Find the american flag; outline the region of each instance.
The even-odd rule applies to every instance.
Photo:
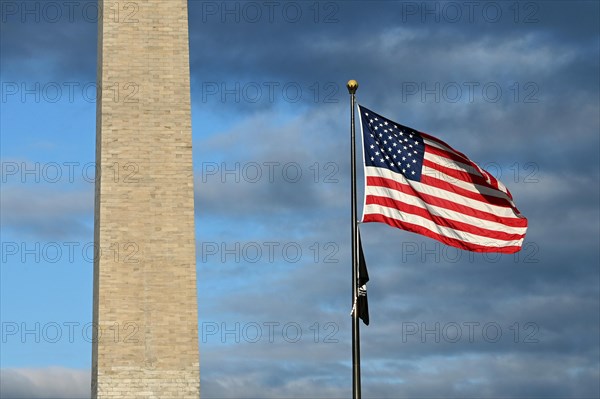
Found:
[[[359,105],[362,131],[365,180],[365,199],[362,222],[378,222],[432,238],[457,248],[477,252],[515,253],[521,249],[527,227],[527,220],[517,209],[508,190],[503,184],[464,155],[439,139],[392,121]]]

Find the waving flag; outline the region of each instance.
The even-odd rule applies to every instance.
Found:
[[[520,250],[526,233],[527,221],[517,209],[507,188],[490,174],[478,166],[467,157],[439,139],[394,122],[359,105],[363,142],[364,171],[366,183],[362,222],[380,222],[405,230],[433,238],[443,243],[462,249],[477,252],[513,253]]]

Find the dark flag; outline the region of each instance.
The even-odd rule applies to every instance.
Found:
[[[503,184],[464,155],[437,138],[395,122],[360,106],[366,186],[362,222],[379,222],[438,240],[443,243],[468,251],[483,252],[513,253],[520,250],[527,230],[527,219],[518,211],[508,190]]]
[[[357,305],[356,303],[359,318],[362,319],[365,325],[369,325],[369,316],[367,294],[367,289],[366,284],[369,280],[365,259],[360,238],[360,234],[358,237],[359,255],[358,285],[358,292]]]

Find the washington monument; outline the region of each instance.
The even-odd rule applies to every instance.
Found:
[[[96,162],[98,174],[95,195],[95,242],[93,320],[95,324],[92,357],[92,398],[198,398],[200,389],[194,224],[194,211],[187,0],[138,0],[134,2],[99,0],[103,16],[99,21]]]

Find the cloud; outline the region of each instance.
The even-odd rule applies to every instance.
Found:
[[[288,220],[293,223],[302,223],[302,219],[311,218],[320,215],[337,215],[340,208],[340,199],[348,189],[341,184],[347,177],[347,161],[335,144],[340,135],[332,116],[323,110],[311,109],[289,120],[274,124],[268,111],[244,119],[230,129],[206,138],[195,143],[196,175],[195,187],[197,212],[200,218],[230,218],[235,217],[239,220],[260,218],[265,225]]]
[[[43,2],[24,3],[7,1],[2,3],[2,22],[0,26],[1,32],[3,80],[8,78],[34,80],[63,80],[82,79],[87,82],[95,80],[96,69],[97,5],[92,1],[85,0],[78,2],[53,2],[49,5]]]
[[[537,397],[557,398],[574,397],[596,397],[598,393],[597,381],[599,376],[598,365],[588,364],[589,368],[582,369],[580,365],[588,363],[584,358],[558,356],[551,354],[541,356],[532,354],[489,356],[472,354],[452,358],[436,356],[405,360],[400,357],[383,362],[368,361],[369,351],[363,349],[363,396],[367,398],[420,398],[441,397],[458,398]],[[201,368],[201,395],[208,398],[240,398],[245,397],[290,398],[339,397],[349,396],[349,381],[350,371],[347,365],[319,360],[306,360],[290,364],[284,360],[276,363],[263,360],[259,351],[245,352],[252,344],[234,350],[242,350],[244,355],[253,356],[254,361],[236,360],[225,351],[221,351],[221,359],[214,358],[218,353],[206,352],[207,362],[219,362],[220,368]],[[42,369],[1,369],[2,382],[0,394],[7,399],[89,398],[90,371],[51,367]],[[274,354],[266,348],[257,348],[265,355]],[[321,344],[320,349],[328,353],[326,344]],[[301,350],[299,346],[290,343],[289,347]],[[294,356],[302,358],[301,352],[297,350]],[[336,377],[345,374],[349,377],[344,379]],[[311,351],[305,359],[316,355]],[[282,358],[291,359],[287,353]]]
[[[3,185],[0,201],[2,209],[2,228],[4,232],[13,232],[24,237],[36,239],[62,239],[72,237],[80,237],[83,233],[88,235],[92,233],[93,198],[93,185],[87,185],[86,189],[69,189],[65,191],[49,185],[13,185]]]
[[[6,368],[0,369],[0,380],[3,382],[0,385],[0,397],[8,399],[66,399],[71,398],[78,399],[90,397],[90,370],[83,370],[71,369],[60,367],[50,367],[46,368]]]

